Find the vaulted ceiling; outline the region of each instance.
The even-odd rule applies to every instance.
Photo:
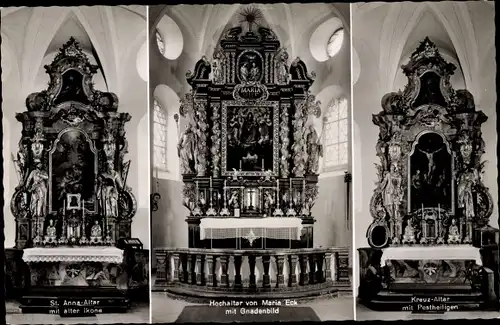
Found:
[[[46,89],[48,77],[43,66],[50,63],[61,47],[72,36],[79,42],[82,49],[87,55],[92,63],[102,66],[94,81],[97,89],[114,92],[120,97],[135,95],[130,90],[145,88],[147,84],[139,77],[136,67],[136,59],[139,49],[146,41],[147,30],[146,19],[146,8],[142,6],[118,6],[112,7],[96,6],[84,7],[30,7],[3,8],[1,12],[2,22],[1,30],[2,36],[2,61],[4,88],[4,97],[15,96],[14,100],[24,101],[28,94]],[[141,96],[147,96],[147,92]]]
[[[359,3],[353,4],[353,45],[360,57],[361,80],[376,80],[381,95],[402,87],[406,84],[406,80],[401,71],[400,66],[407,61],[411,53],[427,35],[438,47],[445,59],[457,65],[457,70],[452,80],[452,84],[457,88],[465,87],[477,97],[480,97],[483,86],[489,82],[485,80],[484,72],[494,67],[494,37],[495,33],[494,18],[494,3],[482,1],[469,1],[465,2],[426,2],[382,3]]]
[[[349,4],[327,4],[323,3],[313,4],[289,4],[280,3],[270,5],[264,4],[236,5],[197,5],[153,6],[149,8],[150,24],[150,63],[151,71],[150,78],[152,91],[159,85],[170,87],[179,98],[189,90],[185,77],[186,72],[193,69],[196,62],[204,56],[211,60],[213,52],[224,30],[240,24],[240,13],[243,8],[253,7],[259,9],[262,13],[262,25],[267,25],[275,32],[283,47],[287,49],[291,61],[299,57],[306,63],[308,70],[316,73],[316,80],[311,91],[317,94],[327,87],[335,84],[348,98],[350,90],[350,67]],[[314,58],[311,52],[311,48],[317,46],[323,47],[325,52],[328,39],[335,30],[329,31],[327,35],[315,43],[310,40],[315,31],[323,24],[328,22],[335,17],[346,32],[343,45],[339,53],[330,59],[321,62]],[[172,46],[182,46],[178,57],[162,56],[158,50],[154,36],[158,29],[167,47]],[[167,25],[171,27],[169,31],[163,30]],[[165,101],[171,102],[176,100],[169,99]],[[165,23],[166,18],[171,22]],[[329,97],[336,95],[330,93]]]

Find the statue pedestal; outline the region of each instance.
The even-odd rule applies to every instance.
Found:
[[[63,314],[70,311],[65,309],[74,307],[75,315],[92,313],[94,314],[125,311],[129,308],[129,300],[126,295],[128,288],[129,277],[123,267],[124,259],[124,251],[115,247],[94,247],[72,247],[34,248],[24,249],[23,260],[29,267],[30,277],[30,282],[25,289],[21,299],[22,303],[21,308],[24,313],[36,313]]]

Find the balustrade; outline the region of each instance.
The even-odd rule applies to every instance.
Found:
[[[157,261],[156,276],[153,291],[169,291],[169,288],[181,287],[189,291],[190,288],[197,291],[248,292],[293,291],[304,291],[330,287],[350,291],[349,264],[349,252],[347,248],[318,248],[296,249],[264,250],[199,249],[195,248],[174,249],[166,248],[156,248],[155,253]]]

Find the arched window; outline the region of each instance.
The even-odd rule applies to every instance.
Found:
[[[163,39],[158,31],[156,31],[156,40],[158,48],[161,54],[164,55],[165,53],[165,45]]]
[[[154,117],[153,115],[154,122],[153,126],[154,138],[154,167],[160,170],[167,171],[167,117],[164,110],[160,105],[157,100],[154,100]]]
[[[324,162],[323,162],[325,169],[340,168],[345,167],[348,163],[348,103],[346,99],[335,99],[329,106],[324,118],[323,130],[324,136]]]
[[[342,46],[344,37],[344,30],[343,28],[339,28],[331,35],[327,43],[326,49],[327,53],[330,58],[337,54],[340,50]]]

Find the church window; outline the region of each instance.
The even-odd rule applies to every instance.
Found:
[[[337,30],[330,36],[330,37],[328,41],[326,49],[327,53],[330,58],[337,54],[340,50],[342,46],[344,37],[344,30],[345,29],[341,28]]]
[[[154,100],[154,130],[153,128],[154,136],[154,167],[160,170],[167,170],[167,117],[164,110],[158,102],[157,100]]]
[[[348,164],[348,103],[346,99],[335,99],[329,106],[326,114],[324,118],[324,127],[323,131],[324,135],[324,165],[326,168],[343,167]]]

